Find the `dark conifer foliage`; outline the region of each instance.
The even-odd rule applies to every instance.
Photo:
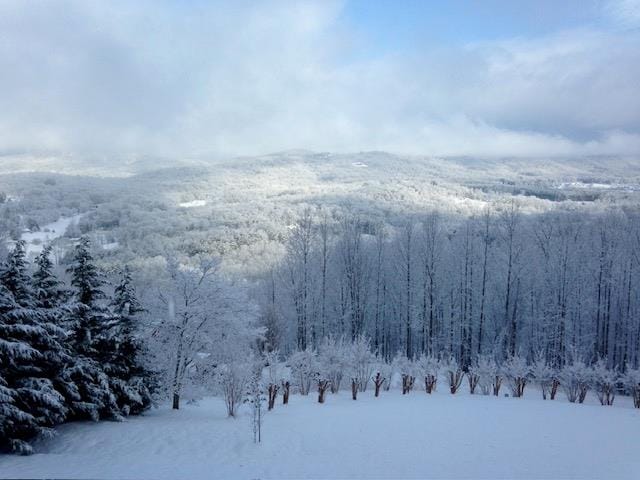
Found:
[[[64,290],[62,282],[56,278],[48,246],[35,258],[33,275],[29,275],[24,243],[19,241],[0,267],[0,450],[27,454],[32,452],[31,441],[40,436],[53,434],[52,427],[69,420],[87,418],[98,419],[119,419],[124,415],[140,413],[151,405],[150,374],[140,363],[142,347],[137,338],[135,315],[143,311],[131,283],[131,273],[126,269],[114,299],[109,299],[104,290],[106,283],[93,261],[89,240],[83,237],[75,249],[73,261],[68,270],[71,277],[72,291]]]
[[[25,260],[24,243],[18,242],[8,258],[0,273],[0,416],[0,447],[22,453],[30,453],[31,449],[28,440],[36,436],[50,433],[50,428],[63,421],[69,411],[64,393],[70,394],[75,390],[73,385],[64,380],[64,369],[70,358],[60,343],[65,333],[55,325],[53,315],[46,309],[38,307],[27,271],[28,266]]]
[[[112,388],[116,394],[118,404],[124,414],[137,413],[149,407],[151,403],[151,393],[149,387],[153,374],[145,369],[141,362],[141,357],[143,353],[143,344],[136,335],[137,329],[136,323],[137,317],[144,309],[137,298],[129,266],[124,267],[120,282],[114,292],[114,298],[112,303],[113,315],[112,325],[106,340],[107,344],[105,345],[111,356],[105,366],[111,379]]]

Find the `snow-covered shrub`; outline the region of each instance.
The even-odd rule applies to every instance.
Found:
[[[509,357],[504,364],[502,369],[506,378],[507,378],[513,396],[518,398],[523,396],[524,390],[531,374],[531,369],[527,363],[525,358],[516,354],[516,355]]]
[[[254,362],[250,361],[238,361],[219,365],[216,367],[216,379],[224,397],[228,415],[235,418],[237,412],[237,408],[241,402],[245,393],[247,384],[256,368]]]
[[[415,365],[411,360],[404,356],[399,355],[393,360],[394,370],[400,374],[402,381],[402,395],[409,393],[413,388],[415,380]]]
[[[479,376],[479,384],[483,395],[488,395],[495,390],[495,386],[497,381],[497,391],[499,392],[501,379],[499,369],[496,363],[492,357],[485,355],[480,355],[474,368],[474,372]]]
[[[318,370],[316,351],[308,347],[306,350],[294,352],[289,358],[288,363],[291,369],[292,377],[296,386],[297,386],[301,395],[307,395],[310,391],[312,382]]]
[[[385,361],[379,358],[374,369],[374,373],[380,373],[384,380],[382,385],[382,389],[386,391],[390,390],[392,378],[394,373],[393,364],[385,362]]]
[[[462,382],[464,375],[464,373],[461,367],[453,356],[451,356],[442,362],[442,369],[447,377],[451,394],[455,394],[458,390]]]
[[[372,375],[376,359],[374,354],[372,353],[369,339],[361,335],[354,340],[350,346],[349,356],[352,375],[357,381],[358,390],[362,392],[366,391],[367,385]]]
[[[539,385],[541,389],[543,399],[546,400],[548,395],[551,394],[554,386],[554,381],[557,381],[555,372],[548,364],[542,352],[535,356],[536,357],[531,367],[531,373],[534,379]]]
[[[349,367],[349,350],[343,338],[337,339],[328,336],[320,345],[318,351],[318,362],[330,382],[330,391],[335,394],[339,391],[343,376],[345,372]]]
[[[577,359],[572,362],[566,364],[559,374],[559,379],[565,393],[569,402],[574,403],[577,401],[582,404],[586,397],[592,378],[592,371],[581,359]]]
[[[616,393],[616,384],[620,378],[617,371],[607,368],[606,363],[602,358],[593,366],[592,373],[592,383],[601,405],[613,405]]]
[[[423,354],[416,363],[416,368],[420,374],[424,378],[425,386],[425,390],[427,394],[431,394],[436,389],[438,376],[440,369],[440,362],[437,357],[431,355],[427,356]]]
[[[640,369],[632,369],[628,367],[625,375],[623,379],[625,387],[633,399],[635,408],[640,408]]]
[[[469,367],[467,374],[467,378],[469,386],[469,392],[471,395],[475,394],[476,389],[480,382],[481,375],[481,371],[479,368],[477,363],[472,363]]]

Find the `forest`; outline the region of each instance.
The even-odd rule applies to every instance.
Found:
[[[1,311],[2,449],[31,454],[33,441],[52,434],[56,425],[74,420],[121,420],[167,402],[175,409],[213,394],[224,399],[228,416],[235,417],[246,402],[255,416],[296,394],[317,393],[317,402],[346,389],[355,400],[369,388],[376,395],[397,387],[404,395],[419,387],[430,395],[438,386],[454,394],[464,388],[471,394],[522,396],[530,383],[551,401],[562,391],[571,403],[582,403],[592,390],[602,405],[613,405],[616,395],[631,395],[635,406],[640,408],[640,214],[626,193],[587,203],[582,199],[561,201],[471,189],[478,202],[456,211],[436,184],[442,207],[362,210],[342,201],[314,202],[299,191],[297,203],[277,196],[247,217],[264,198],[249,188],[238,212],[250,233],[261,227],[269,234],[243,237],[211,215],[239,201],[228,187],[223,203],[190,200],[183,192],[179,207],[171,207],[157,193],[138,205],[135,194],[128,203],[112,194],[123,188],[120,179],[96,179],[92,189],[76,190],[74,178],[21,177],[2,205],[7,233],[0,273],[2,300]],[[39,224],[72,213],[78,220],[46,242],[25,243],[22,231],[39,232]],[[20,210],[45,195],[37,221],[30,223]],[[80,213],[69,202],[83,203],[90,194],[96,207]],[[137,244],[153,237],[157,243],[137,253]],[[208,238],[208,248],[191,249],[197,238]],[[194,189],[188,180],[164,188]],[[57,195],[54,190],[74,190],[77,196]],[[163,172],[140,177],[166,180]],[[128,205],[114,218],[116,205]]]

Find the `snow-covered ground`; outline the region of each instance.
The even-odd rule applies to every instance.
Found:
[[[186,479],[235,478],[563,478],[640,479],[640,457],[638,450],[640,411],[632,409],[629,398],[618,398],[614,407],[604,407],[594,404],[576,405],[563,400],[541,401],[533,390],[526,399],[501,398],[437,393],[428,397],[422,390],[403,397],[398,391],[383,392],[378,400],[368,390],[354,403],[347,392],[328,396],[326,405],[316,404],[314,394],[307,397],[292,396],[289,406],[279,405],[265,416],[262,445],[253,444],[247,413],[236,419],[226,418],[221,399],[207,399],[196,405],[185,405],[179,412],[163,407],[122,423],[81,423],[62,426],[57,438],[36,446],[41,453],[29,457],[9,456],[0,457],[0,477],[25,478],[49,477],[66,478],[182,478]]]

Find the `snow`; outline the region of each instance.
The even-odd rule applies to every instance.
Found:
[[[9,456],[0,457],[0,477],[121,478],[361,478],[640,478],[640,458],[637,453],[637,433],[640,426],[640,411],[631,408],[630,398],[618,397],[613,408],[592,404],[569,404],[565,400],[545,401],[538,399],[539,392],[529,388],[524,399],[447,394],[444,390],[428,396],[421,390],[402,397],[399,391],[383,392],[377,400],[369,389],[354,402],[346,391],[328,396],[324,405],[316,404],[316,395],[292,396],[288,406],[279,405],[265,415],[262,444],[253,444],[248,409],[245,405],[239,419],[226,418],[223,400],[210,398],[175,412],[165,406],[123,423],[79,423],[60,426],[58,437],[35,446],[40,453],[29,457]]]
[[[558,189],[582,189],[605,190],[615,190],[632,191],[636,191],[640,190],[640,186],[635,184],[607,183],[588,183],[576,181],[572,182],[563,182],[558,185]]]
[[[179,206],[184,208],[188,208],[201,207],[206,205],[208,203],[204,200],[194,200],[192,201],[179,203]]]
[[[26,242],[26,250],[27,256],[36,255],[40,253],[46,244],[50,243],[51,241],[60,237],[64,234],[69,225],[77,223],[82,216],[82,214],[78,214],[70,217],[61,217],[54,222],[45,225],[37,232],[26,232],[21,235],[21,239]]]
[[[107,251],[111,251],[119,248],[119,242],[115,241],[116,242],[111,242],[102,244],[102,249]]]

